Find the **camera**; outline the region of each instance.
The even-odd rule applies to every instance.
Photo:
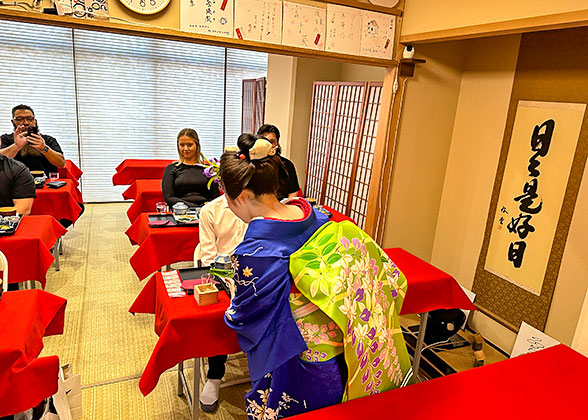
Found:
[[[38,134],[38,127],[36,126],[29,126],[27,129],[26,135],[27,137],[31,135],[32,134]]]

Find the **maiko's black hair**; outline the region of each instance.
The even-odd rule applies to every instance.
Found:
[[[230,199],[234,199],[239,196],[244,189],[249,189],[257,196],[267,194],[272,194],[276,195],[281,185],[281,179],[285,179],[284,174],[286,170],[279,156],[275,155],[266,157],[262,159],[250,160],[249,151],[258,139],[263,139],[263,137],[246,133],[240,135],[237,142],[239,151],[232,151],[226,152],[221,156],[220,165],[220,175],[223,189]]]

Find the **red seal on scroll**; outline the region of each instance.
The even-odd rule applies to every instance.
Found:
[[[385,47],[383,48],[387,49],[389,45],[390,41],[390,39],[387,39],[385,45]]]
[[[321,35],[319,34],[317,34],[315,38],[314,43],[316,45],[318,45],[320,38]]]
[[[223,0],[222,4],[220,8],[223,12],[224,11],[227,5],[228,1],[229,0]]]
[[[243,40],[243,37],[239,28],[236,28],[236,32],[239,39],[242,40]]]

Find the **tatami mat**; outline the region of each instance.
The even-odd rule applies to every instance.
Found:
[[[177,397],[177,375],[175,371],[166,372],[153,392],[145,398],[139,391],[138,381],[156,343],[153,315],[138,314],[134,316],[127,311],[145,283],[138,280],[129,263],[129,259],[135,250],[124,233],[130,224],[125,214],[129,204],[89,204],[84,214],[64,237],[64,254],[61,258],[61,269],[58,273],[52,266],[48,273],[46,290],[67,299],[65,326],[64,334],[45,338],[42,355],[58,354],[62,364],[71,363],[75,373],[80,373],[82,381],[84,419],[190,419],[190,411],[184,398]],[[244,410],[244,396],[250,386],[246,384],[222,389],[220,409],[213,416],[202,413],[202,419],[247,419]],[[226,380],[247,375],[245,359],[228,362]],[[192,384],[192,368],[187,368],[188,380]]]

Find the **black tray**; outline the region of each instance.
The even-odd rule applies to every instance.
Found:
[[[4,230],[0,229],[0,237],[13,235],[15,233],[19,226],[22,219],[22,216],[19,216],[19,219],[17,223],[11,228]],[[3,220],[1,223],[0,221],[0,226],[5,225]]]
[[[178,227],[178,226],[185,227],[198,227],[199,223],[196,222],[192,223],[187,223],[177,222],[174,218],[172,214],[168,213],[161,213],[159,214],[148,215],[148,222],[150,227],[155,228]],[[156,225],[152,225],[149,223],[153,221],[167,221],[167,224]]]
[[[201,278],[202,274],[206,274],[209,273],[211,266],[205,266],[207,267],[191,268],[181,269],[177,270],[179,275],[182,282],[186,280],[198,279]],[[224,291],[230,298],[230,292],[228,287],[222,278],[218,277],[220,276],[213,275],[216,282],[215,285],[219,291]],[[193,289],[184,289],[189,294],[193,294]]]

